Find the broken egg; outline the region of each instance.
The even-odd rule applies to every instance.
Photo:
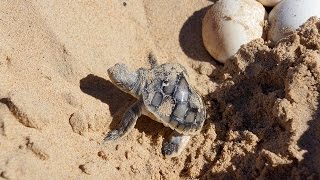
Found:
[[[276,42],[298,28],[307,20],[311,17],[314,16],[320,17],[320,0],[283,0],[272,9],[268,18],[270,26],[268,33],[268,39],[274,42]]]
[[[261,38],[263,33],[264,20],[267,18],[265,9],[262,4],[261,4],[255,0],[220,0],[212,5],[212,7],[207,11],[205,16],[202,22],[202,34],[203,42],[205,47],[212,57],[222,63],[225,63],[227,59],[231,58],[239,49],[241,45],[245,44],[257,38]]]

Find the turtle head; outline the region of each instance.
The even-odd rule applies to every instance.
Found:
[[[131,72],[125,64],[121,63],[117,63],[112,67],[108,69],[108,74],[111,80],[117,87],[123,91],[131,94],[135,96],[137,96],[137,94],[136,90],[138,89],[137,86],[139,86],[138,82],[138,78],[139,76],[137,72]]]

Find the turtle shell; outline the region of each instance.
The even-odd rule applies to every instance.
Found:
[[[179,64],[166,63],[156,67],[150,70],[146,76],[145,86],[142,91],[142,97],[147,110],[152,113],[155,117],[165,125],[183,134],[193,134],[199,131],[203,125],[205,118],[205,108],[201,98],[189,84],[188,79],[188,75],[184,67]]]

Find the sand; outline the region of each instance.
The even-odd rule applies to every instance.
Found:
[[[42,0],[20,1],[0,1],[0,179],[182,179],[238,178],[238,179],[319,178],[320,147],[319,98],[320,76],[319,72],[320,30],[320,19],[312,19],[301,29],[276,44],[272,44],[260,38],[242,47],[234,58],[224,65],[215,62],[204,49],[201,38],[201,21],[211,2],[203,1],[153,1],[149,0],[125,1],[111,1],[83,0],[75,2]],[[132,70],[141,67],[148,67],[147,56],[150,51],[154,51],[160,63],[177,62],[186,67],[190,76],[191,83],[204,98],[208,114],[207,120],[200,134],[194,136],[184,152],[177,158],[165,159],[161,153],[162,144],[172,131],[143,115],[130,135],[114,143],[102,144],[105,133],[116,127],[122,115],[135,99],[116,88],[111,82],[107,74],[107,69],[118,62],[126,63]]]

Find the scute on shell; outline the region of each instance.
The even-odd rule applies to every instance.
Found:
[[[150,70],[146,78],[145,86],[142,92],[142,97],[147,110],[154,114],[157,118],[161,120],[163,124],[183,134],[193,134],[199,131],[203,125],[205,118],[205,110],[201,98],[192,87],[188,84],[188,76],[184,67],[179,64],[173,64],[169,63],[158,66],[155,68]]]

